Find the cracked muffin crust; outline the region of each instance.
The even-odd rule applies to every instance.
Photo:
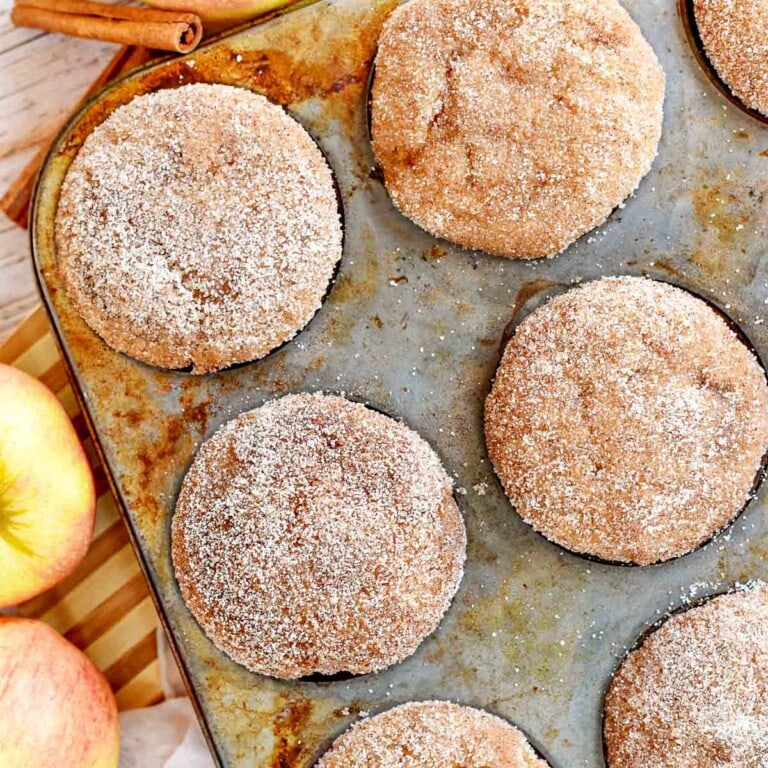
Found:
[[[462,575],[467,540],[462,517],[452,495],[452,484],[433,449],[411,429],[389,417],[338,396],[301,394],[276,399],[227,423],[202,445],[183,482],[172,524],[172,561],[183,599],[212,642],[239,663],[256,672],[289,680],[314,674],[363,673],[381,670],[411,655],[437,627],[458,588]]]
[[[548,768],[547,763],[538,757],[519,730],[500,718],[483,711],[445,701],[427,701],[406,703],[357,723],[338,738],[317,764],[317,768],[349,768],[354,765],[369,768],[433,768],[452,766],[464,768]]]
[[[768,117],[768,0],[694,0],[693,4],[696,26],[708,57],[721,79],[744,104]]]
[[[540,533],[569,550],[607,560],[644,565],[689,553],[734,519],[748,501],[768,445],[768,387],[762,366],[722,318],[703,301],[676,287],[643,278],[623,277],[602,279],[571,290],[538,309],[521,323],[505,350],[485,407],[486,442],[493,466],[517,512]]]
[[[330,168],[309,134],[279,106],[246,89],[220,85],[195,84],[139,96],[116,110],[90,134],[66,174],[56,214],[55,233],[58,269],[75,311],[112,347],[145,362],[167,368],[190,368],[200,374],[262,357],[292,337],[308,323],[318,309],[341,256],[342,236],[336,191]]]
[[[761,583],[746,589],[714,598],[702,605],[670,617],[624,660],[614,676],[605,699],[604,732],[608,768],[761,768],[768,757],[768,587]]]
[[[379,41],[371,103],[373,149],[392,200],[403,213],[427,231],[461,245],[512,258],[533,258],[556,255],[584,233],[603,223],[615,207],[631,194],[651,167],[661,134],[664,76],[651,47],[625,10],[614,0],[411,0],[397,8],[385,22]]]

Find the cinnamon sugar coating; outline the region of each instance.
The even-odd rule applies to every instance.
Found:
[[[768,758],[768,586],[761,584],[748,590],[717,597],[701,606],[670,618],[646,639],[642,646],[628,655],[612,680],[605,702],[604,731],[608,768],[762,768]]]
[[[461,583],[467,536],[448,477],[432,448],[410,428],[364,406],[336,396],[301,394],[276,399],[225,424],[201,447],[184,480],[172,524],[172,558],[183,599],[214,644],[238,662],[256,672],[287,679],[313,674],[364,673],[380,670],[412,654],[424,638],[435,630]]]
[[[555,255],[583,234],[604,222],[613,209],[632,193],[650,169],[661,134],[664,76],[656,57],[635,23],[615,0],[412,0],[398,7],[385,22],[379,41],[371,109],[373,147],[393,203],[423,229],[459,244],[512,258],[535,258]]]
[[[56,216],[55,233],[58,265],[65,290],[78,313],[109,345],[144,362],[168,368],[191,368],[197,374],[260,358],[296,334],[317,312],[341,255],[342,233],[335,188],[330,168],[309,134],[281,108],[249,90],[229,86],[196,84],[140,96],[113,112],[85,141],[64,179]]]
[[[443,701],[407,703],[357,723],[339,737],[318,763],[317,768],[350,768],[355,765],[370,768],[445,768],[450,765],[465,768],[547,768],[547,764],[537,756],[521,732],[502,719],[480,710]]]
[[[707,55],[721,79],[729,86],[734,94],[747,106],[768,116],[768,0],[693,0],[696,25]]]
[[[768,388],[763,370],[753,354],[711,307],[683,290],[644,278],[606,278],[560,295],[525,319],[506,347],[485,410],[486,439],[491,460],[509,498],[523,518],[546,537],[570,550],[608,560],[644,565],[673,558],[693,550],[731,521],[746,504],[768,445]]]

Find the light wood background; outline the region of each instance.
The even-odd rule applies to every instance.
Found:
[[[48,141],[116,51],[117,45],[75,39],[33,30],[15,28],[10,21],[11,0],[0,0],[0,196],[42,145]],[[6,339],[16,325],[36,307],[39,302],[30,262],[27,234],[0,213],[0,342]]]
[[[87,654],[102,671],[114,691],[120,710],[149,706],[163,699],[156,639],[158,618],[125,529],[85,428],[39,300],[31,266],[27,233],[0,213],[0,362],[12,364],[41,379],[60,399],[84,443],[94,471],[98,496],[94,539],[86,557],[76,571],[51,590],[17,608],[22,615],[43,619]],[[0,196],[55,132],[117,51],[114,45],[74,39],[32,30],[17,29],[10,24],[11,0],[0,0]]]
[[[0,363],[11,364],[38,378],[58,396],[81,439],[92,467],[98,496],[93,540],[87,555],[76,570],[52,589],[17,607],[21,615],[45,621],[84,652],[104,674],[115,694],[118,706],[122,710],[144,707],[160,702],[164,696],[156,641],[158,620],[148,589],[129,541],[128,533],[108,488],[105,474],[100,465],[67,379],[64,364],[59,355],[42,308],[37,308],[0,347]],[[3,763],[2,768],[17,768]]]

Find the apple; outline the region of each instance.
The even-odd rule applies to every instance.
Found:
[[[12,617],[0,617],[0,765],[4,768],[117,768],[119,758],[119,729],[116,702],[106,680],[86,656],[42,621]]]
[[[262,15],[290,4],[296,0],[147,0],[147,4],[161,9],[190,12],[199,15],[209,28],[212,24],[215,28],[230,23],[242,21]]]
[[[15,368],[0,364],[0,607],[14,605],[31,598],[51,587],[73,571],[83,558],[91,540],[95,510],[94,482],[88,461],[69,418],[54,394],[37,380]]]

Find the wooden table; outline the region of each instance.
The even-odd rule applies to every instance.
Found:
[[[0,195],[63,121],[117,50],[117,46],[13,27],[9,19],[12,0],[0,0]],[[30,262],[27,234],[0,213],[0,342],[7,338],[12,330],[39,302]]]
[[[39,300],[31,265],[27,233],[0,213],[0,362],[12,364],[39,378],[58,395],[79,432],[94,469],[99,497],[93,543],[83,562],[74,573],[51,590],[18,607],[22,615],[43,619],[85,652],[103,672],[115,692],[120,710],[148,706],[163,699],[156,642],[157,616],[127,534],[87,435]],[[0,196],[53,134],[117,51],[117,46],[12,27],[9,16],[12,0],[0,0]],[[12,332],[26,316],[22,325]]]

